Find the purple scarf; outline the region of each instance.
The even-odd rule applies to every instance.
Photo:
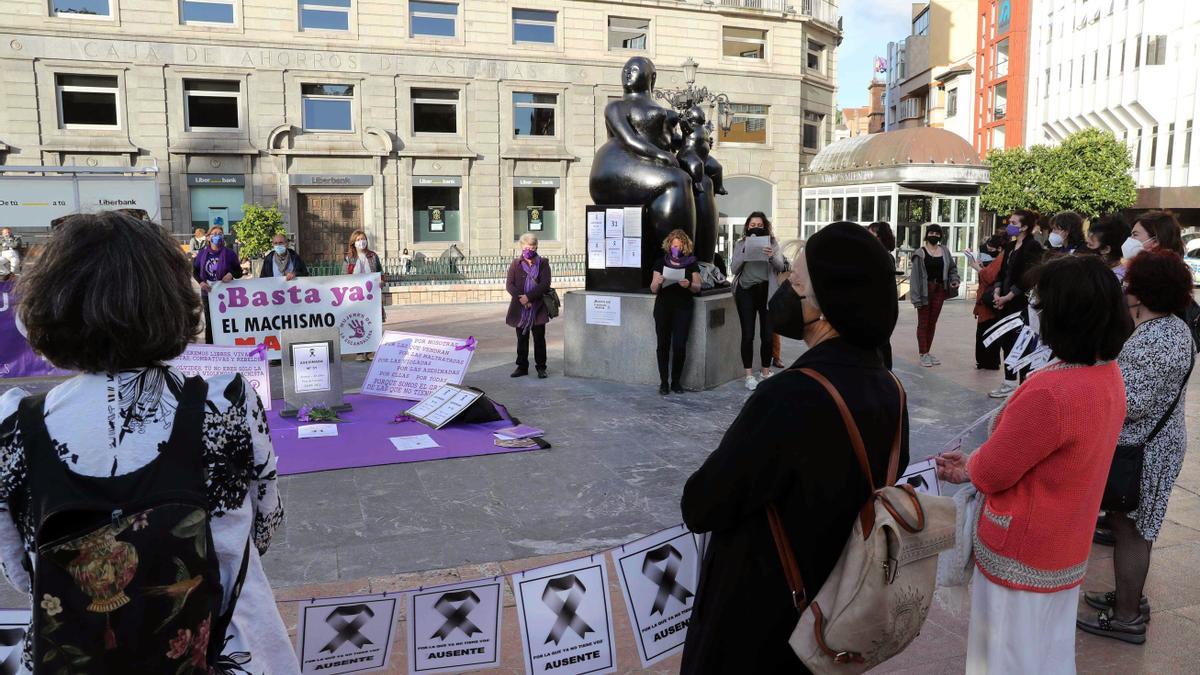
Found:
[[[531,298],[529,302],[522,307],[521,315],[517,327],[525,334],[529,333],[537,316],[537,312],[541,305],[541,299],[535,300]],[[524,284],[524,295],[528,296],[531,292],[537,288],[540,271],[540,257],[535,257],[529,261],[533,264],[526,267],[524,261],[518,263],[526,271],[526,278]]]
[[[668,252],[664,257],[664,264],[676,269],[684,269],[696,262],[697,258],[694,256],[687,256],[677,259],[673,258]]]

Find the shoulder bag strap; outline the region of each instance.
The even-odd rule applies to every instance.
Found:
[[[1159,433],[1172,416],[1180,401],[1183,393],[1186,389],[1188,381],[1193,371],[1195,363],[1195,358],[1193,355],[1193,359],[1186,375],[1173,401],[1146,439],[1140,444],[1144,446],[1148,445]]]
[[[858,463],[868,481],[872,494],[876,489],[864,443],[857,425],[848,407],[840,393],[828,379],[816,371],[810,368],[801,368],[797,370],[818,382],[829,394],[837,407],[846,429]]]
[[[785,578],[792,595],[793,604],[799,614],[803,613],[808,604],[803,581],[795,556],[777,510],[774,504],[768,504],[767,509],[768,519],[772,535],[783,570]]]

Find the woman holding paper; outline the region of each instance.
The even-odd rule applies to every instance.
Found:
[[[654,263],[650,290],[657,295],[654,308],[654,315],[657,340],[657,356],[660,379],[659,394],[666,395],[671,391],[678,394],[684,391],[681,385],[682,372],[686,356],[686,348],[693,312],[693,296],[699,293],[701,289],[699,265],[693,253],[693,242],[685,232],[677,229],[671,232],[663,242],[664,256]],[[668,383],[668,364],[670,364],[670,378]]]
[[[343,264],[343,274],[365,275],[373,273],[380,273],[382,282],[382,267],[380,258],[369,246],[367,237],[364,231],[356,230],[350,235],[348,251]],[[361,353],[356,356],[356,361],[374,360],[374,352],[365,354]]]
[[[517,349],[516,368],[510,376],[515,378],[527,375],[529,367],[529,337],[533,335],[535,363],[538,379],[547,378],[547,353],[545,337],[545,326],[549,321],[549,314],[542,297],[551,289],[551,269],[548,260],[538,255],[538,239],[534,234],[526,232],[518,241],[522,254],[511,263],[507,275],[506,288],[511,298],[506,320],[507,325],[516,329],[517,337]]]
[[[753,374],[753,347],[756,319],[759,326],[760,338],[759,354],[762,379],[769,377],[772,360],[772,330],[767,303],[778,287],[777,275],[788,267],[773,233],[770,223],[763,212],[753,212],[746,220],[742,239],[734,247],[730,269],[735,278],[733,282],[734,296],[741,327],[741,356],[745,373],[745,387],[754,391],[758,383]]]
[[[208,245],[197,254],[193,261],[193,276],[200,285],[205,323],[205,341],[209,344],[213,343],[213,332],[210,313],[209,298],[212,283],[219,281],[227,282],[243,276],[243,270],[235,252],[225,246],[223,227],[215,226],[208,231]]]

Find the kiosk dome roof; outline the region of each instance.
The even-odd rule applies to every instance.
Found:
[[[954,165],[976,167],[984,166],[978,154],[968,142],[953,132],[938,128],[919,127],[872,134],[861,135],[837,141],[825,147],[814,158],[807,169],[808,173],[839,171],[868,168],[914,165]]]

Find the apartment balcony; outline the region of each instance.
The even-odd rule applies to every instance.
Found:
[[[724,8],[753,10],[805,16],[829,25],[839,27],[840,17],[837,4],[831,0],[686,0],[692,4],[716,5]]]

